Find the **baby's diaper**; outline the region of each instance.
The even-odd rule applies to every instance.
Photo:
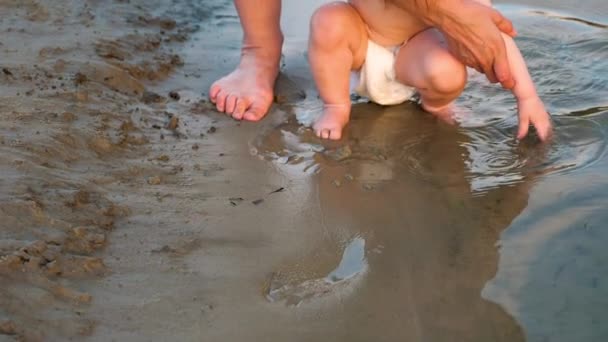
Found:
[[[393,105],[402,103],[412,98],[415,93],[415,89],[404,85],[397,81],[394,65],[397,51],[402,46],[398,46],[391,48],[385,48],[369,40],[368,45],[365,62],[360,70],[351,73],[351,90],[361,96],[369,98],[373,102],[383,105]]]

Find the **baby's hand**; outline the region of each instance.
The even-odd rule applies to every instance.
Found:
[[[552,125],[549,114],[546,111],[543,103],[539,97],[532,97],[518,101],[519,123],[517,138],[521,140],[527,135],[530,123],[535,127],[541,141],[547,141],[550,137],[552,133]]]

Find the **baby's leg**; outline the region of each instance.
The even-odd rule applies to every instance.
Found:
[[[324,5],[318,9],[312,17],[311,22],[308,57],[314,79],[321,98],[324,104],[323,115],[312,125],[315,132],[320,138],[337,140],[341,138],[342,130],[349,120],[351,106],[349,90],[351,70],[360,68],[364,61],[367,47],[367,33],[365,25],[358,13],[351,5],[341,2]]]
[[[451,104],[462,92],[466,84],[467,76],[466,67],[449,52],[440,32],[434,29],[428,29],[415,36],[400,49],[395,64],[397,79],[402,83],[409,86],[415,87],[421,96],[423,110],[442,117],[451,114]]]

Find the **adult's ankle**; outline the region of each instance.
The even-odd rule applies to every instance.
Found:
[[[272,63],[276,63],[278,66],[281,56],[282,48],[284,37],[281,31],[270,33],[254,38],[245,37],[242,44],[241,53],[242,57],[251,57]]]

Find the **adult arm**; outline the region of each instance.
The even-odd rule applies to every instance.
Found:
[[[516,34],[511,22],[495,9],[474,0],[393,0],[396,5],[408,11],[429,25],[437,28],[443,33],[448,43],[451,52],[465,64],[484,73],[490,82],[500,82],[504,88],[511,89],[516,84],[510,71],[504,40],[502,39],[501,32],[511,36]]]

